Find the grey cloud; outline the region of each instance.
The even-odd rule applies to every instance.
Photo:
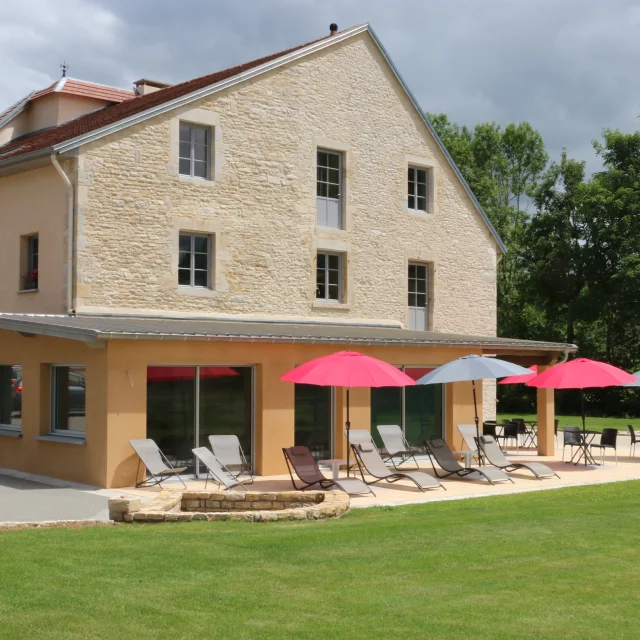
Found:
[[[566,146],[571,156],[587,160],[592,171],[599,167],[590,146],[604,126],[635,130],[640,109],[640,84],[636,78],[640,60],[640,2],[632,0],[451,0],[444,2],[417,0],[238,0],[234,1],[162,0],[34,0],[0,7],[0,61],[5,72],[0,80],[0,105],[11,103],[29,90],[42,87],[59,76],[59,65],[65,57],[71,64],[70,76],[126,87],[141,76],[175,82],[208,73],[325,35],[332,20],[342,27],[370,21],[425,110],[448,113],[453,120],[471,125],[489,119],[505,124],[526,119],[541,131],[553,158]]]

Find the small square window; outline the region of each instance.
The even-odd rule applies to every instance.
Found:
[[[183,286],[204,288],[212,287],[212,237],[208,235],[185,233],[179,233],[178,275],[178,285]]]
[[[201,126],[180,122],[179,147],[179,173],[183,175],[205,179],[210,179],[210,165],[211,151],[210,147],[211,133],[209,128]]]
[[[408,171],[408,209],[417,211],[428,212],[429,169],[427,169],[409,166]]]
[[[342,302],[343,265],[343,255],[338,253],[318,252],[317,257],[316,280],[316,299],[329,302]]]

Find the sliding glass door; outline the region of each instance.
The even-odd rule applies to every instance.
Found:
[[[154,366],[147,369],[147,437],[153,439],[174,466],[186,467],[189,474],[197,474],[198,470],[191,450],[197,446],[209,446],[208,436],[214,434],[237,435],[248,459],[252,458],[253,406],[253,367],[199,366]]]
[[[295,384],[295,445],[307,446],[317,460],[332,458],[333,446],[333,388],[311,385]]]

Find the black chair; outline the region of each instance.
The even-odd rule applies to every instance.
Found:
[[[632,425],[628,425],[628,429],[630,434],[631,440],[631,456],[635,458],[635,447],[638,442],[640,442],[640,438],[636,433]]]
[[[591,449],[595,448],[601,450],[602,454],[602,460],[601,464],[604,464],[605,452],[608,449],[613,449],[615,453],[615,462],[617,466],[617,440],[618,430],[614,428],[604,428],[601,435],[600,443],[590,445]]]
[[[554,433],[555,443],[557,447],[557,439],[558,431],[559,421],[560,420],[556,419],[554,421]]]
[[[518,433],[523,439],[523,446],[526,447],[530,442],[533,447],[536,447],[535,438],[536,434],[534,430],[527,427],[524,419],[520,418],[512,418],[512,422],[516,423],[518,426]]]
[[[496,429],[497,425],[496,421],[484,421],[483,424],[483,435],[492,435],[495,440],[496,434]]]
[[[565,451],[566,446],[571,446],[571,455],[573,458],[573,446],[582,446],[582,437],[580,433],[580,428],[576,426],[565,426],[563,429],[563,454],[562,461],[564,461]]]
[[[496,442],[499,442],[499,438],[503,443],[503,447],[506,451],[507,444],[507,440],[515,440],[516,450],[517,452],[519,448],[519,424],[515,422],[511,421],[510,422],[504,423],[502,433],[496,438]]]

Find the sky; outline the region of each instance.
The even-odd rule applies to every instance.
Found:
[[[145,77],[172,83],[196,77],[324,36],[333,21],[341,28],[370,22],[425,112],[445,112],[455,122],[470,125],[489,120],[505,125],[526,120],[541,132],[553,160],[566,148],[570,156],[585,161],[590,172],[600,168],[591,144],[605,126],[631,132],[640,128],[640,0],[96,0],[23,0],[0,2],[0,111],[32,90],[42,88],[61,76],[60,63],[69,63],[69,76],[130,89],[134,80]]]

